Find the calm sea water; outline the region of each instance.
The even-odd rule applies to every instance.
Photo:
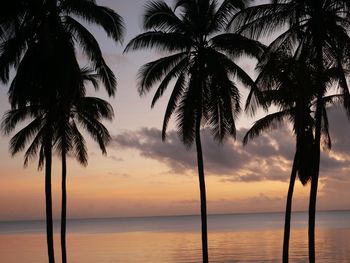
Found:
[[[200,262],[201,258],[200,229],[200,216],[177,216],[175,217],[160,217],[74,220],[68,220],[68,254],[70,263],[182,263]],[[284,217],[282,213],[261,214],[212,215],[208,217],[209,237],[209,249],[210,261],[219,263],[248,262],[281,262],[283,227]],[[45,223],[41,221],[27,221],[23,222],[0,222],[0,262],[13,263],[33,262],[38,263],[46,263]],[[317,232],[316,236],[317,254],[317,262],[350,262],[350,212],[345,211],[337,212],[318,212],[317,217]],[[307,213],[293,213],[290,255],[292,262],[307,262]],[[59,237],[57,228],[55,233],[55,250],[57,262],[60,262]]]

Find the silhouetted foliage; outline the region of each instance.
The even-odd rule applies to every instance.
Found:
[[[71,89],[66,89],[58,101],[58,114],[55,120],[57,123],[56,132],[54,138],[55,139],[54,148],[62,160],[62,198],[61,221],[61,245],[63,261],[66,262],[66,229],[67,207],[67,198],[66,183],[67,169],[66,160],[67,156],[74,156],[80,164],[86,166],[88,158],[85,142],[83,134],[79,131],[79,127],[83,128],[89,134],[92,139],[98,143],[103,154],[106,154],[106,145],[111,139],[110,135],[107,129],[101,122],[102,119],[112,120],[113,116],[113,110],[111,105],[105,101],[101,99],[93,97],[88,97],[80,95],[76,97],[71,94]],[[82,69],[82,82],[78,90],[85,90],[84,86],[86,81],[92,83],[95,87],[99,81],[100,76],[86,69]],[[84,94],[86,92],[80,92]]]
[[[38,168],[42,169],[47,159],[47,149],[50,148],[49,152],[51,155],[52,149],[62,158],[62,220],[62,243],[63,255],[66,256],[65,236],[66,228],[66,159],[67,155],[74,156],[83,166],[87,165],[87,160],[88,156],[84,137],[78,128],[81,127],[99,144],[103,154],[106,154],[106,145],[110,140],[109,132],[101,122],[102,119],[112,120],[113,116],[113,110],[110,104],[101,99],[93,97],[85,97],[84,95],[72,96],[70,87],[67,87],[56,100],[55,104],[48,108],[39,104],[26,106],[8,111],[5,115],[2,124],[2,129],[5,134],[10,134],[20,124],[24,121],[29,121],[29,124],[17,132],[12,138],[10,144],[10,149],[12,156],[26,149],[24,161],[26,167],[31,160],[38,156]],[[99,75],[93,74],[86,70],[82,70],[81,83],[79,88],[85,90],[85,81],[97,83]],[[49,137],[50,141],[50,147],[45,146]]]
[[[261,37],[268,37],[277,32],[278,36],[274,39],[268,48],[269,52],[274,52],[278,50],[283,51],[291,52],[294,56],[298,57],[301,50],[308,50],[304,62],[312,64],[315,69],[316,106],[314,117],[315,121],[315,128],[314,132],[315,142],[313,157],[315,164],[314,171],[312,175],[309,210],[309,256],[310,262],[315,262],[315,222],[316,200],[318,183],[320,156],[320,151],[322,128],[328,125],[324,116],[323,98],[329,89],[323,76],[324,70],[335,65],[340,71],[341,79],[340,77],[339,86],[343,98],[344,106],[349,113],[350,102],[349,97],[349,91],[342,68],[344,62],[343,59],[344,49],[348,47],[350,43],[350,39],[347,32],[349,23],[348,19],[349,15],[350,5],[349,1],[325,0],[316,1],[312,0],[304,0],[300,1],[292,0],[275,0],[270,4],[266,4],[249,7],[236,15],[229,25],[229,28],[240,33],[254,38]],[[283,262],[288,262],[288,251],[284,251],[283,256]]]
[[[209,0],[190,0],[186,1],[176,0],[173,8],[163,1],[151,1],[146,6],[143,19],[143,25],[145,32],[137,36],[129,42],[125,51],[145,49],[154,49],[170,54],[157,60],[148,63],[140,69],[138,88],[140,95],[148,93],[155,84],[159,83],[152,102],[152,108],[174,79],[175,83],[165,113],[161,138],[165,139],[169,121],[172,115],[176,115],[176,126],[182,141],[189,146],[196,142],[201,198],[202,237],[203,261],[208,263],[205,183],[202,153],[200,137],[200,129],[203,124],[212,131],[214,138],[220,142],[224,139],[226,135],[236,136],[235,118],[240,111],[240,95],[237,87],[233,80],[234,76],[247,86],[253,86],[255,82],[232,60],[243,55],[258,57],[262,54],[264,46],[258,42],[249,39],[237,34],[223,32],[228,22],[237,11],[245,6],[244,1],[223,1],[220,5],[217,1]]]
[[[54,133],[53,126],[55,121],[57,101],[67,87],[72,88],[71,93],[73,97],[78,95],[81,91],[77,90],[81,82],[80,67],[77,60],[77,52],[81,51],[86,58],[89,65],[98,75],[109,95],[114,95],[116,88],[116,77],[105,61],[98,43],[92,34],[80,21],[100,26],[113,41],[121,41],[124,29],[121,17],[112,9],[98,5],[92,0],[14,0],[4,2],[0,11],[0,80],[5,83],[10,82],[10,70],[14,67],[15,75],[11,83],[9,91],[10,102],[13,110],[23,111],[21,115],[34,118],[32,125],[23,131],[23,136],[38,132],[36,140],[27,155],[36,154],[35,148],[41,139],[43,146],[38,149],[40,165],[43,165],[45,160],[45,178],[47,235],[49,262],[54,263],[51,191],[51,168]],[[16,147],[26,142],[20,135],[12,141],[12,151],[17,151],[21,149]],[[63,255],[63,261],[67,258]]]

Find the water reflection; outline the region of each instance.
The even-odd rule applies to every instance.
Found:
[[[122,262],[127,263],[183,263],[200,262],[201,256],[199,232],[173,232],[169,233],[149,232],[133,232],[135,233],[91,234],[71,234],[68,239],[68,252],[71,263],[112,263]],[[265,231],[214,232],[209,234],[210,261],[218,263],[249,262],[280,262],[282,243],[282,231],[278,230]],[[17,235],[0,235],[0,251],[2,262],[13,263],[32,262],[43,263],[47,261],[46,257],[45,236],[41,234]],[[345,229],[318,230],[317,237],[317,262],[350,262],[350,249],[348,245],[350,240],[350,229]],[[307,262],[307,230],[293,230],[291,238],[291,262]],[[59,236],[55,235],[57,263],[60,261],[59,240]]]

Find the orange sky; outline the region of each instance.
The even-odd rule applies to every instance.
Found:
[[[87,168],[80,167],[71,159],[68,164],[68,214],[70,218],[188,214],[199,214],[199,197],[194,152],[183,147],[170,127],[170,141],[162,144],[159,132],[168,95],[167,93],[154,110],[150,109],[151,95],[139,99],[135,86],[136,71],[141,65],[157,56],[151,52],[140,52],[123,56],[121,48],[108,41],[102,32],[94,28],[95,35],[99,39],[107,61],[118,76],[119,84],[116,98],[108,99],[114,107],[117,118],[111,123],[106,123],[114,139],[108,150],[108,157],[101,156],[96,145],[88,141],[89,153],[89,164]],[[228,213],[278,211],[283,211],[288,184],[287,182],[294,148],[293,138],[288,128],[282,128],[255,141],[248,148],[243,148],[240,141],[234,143],[231,139],[223,146],[215,146],[208,134],[204,130],[203,143],[207,181],[208,207],[209,213]],[[35,161],[27,168],[23,170],[23,156],[10,157],[8,151],[9,137],[1,136],[0,141],[0,215],[0,220],[11,220],[44,218],[44,179],[43,172],[37,172]],[[333,110],[331,125],[334,137],[334,150],[331,155],[325,153],[321,170],[321,182],[318,209],[349,209],[350,203],[348,169],[350,162],[350,155],[346,147],[350,145],[346,138],[350,126],[342,124],[347,121],[339,110]],[[99,2],[116,9],[125,18],[128,30],[125,42],[139,32],[139,19],[144,1],[121,1],[104,0]],[[59,159],[55,158],[53,172],[54,211],[58,219],[60,209],[60,174]],[[302,187],[298,181],[295,193],[295,210],[303,210],[307,208],[309,187]],[[246,130],[254,120],[243,115],[238,121],[239,141]],[[0,114],[9,108],[6,97],[7,87],[0,87]],[[254,62],[243,59],[239,62],[253,76]],[[97,95],[107,99],[106,95],[102,92]]]

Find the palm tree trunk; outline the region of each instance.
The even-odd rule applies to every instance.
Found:
[[[291,217],[292,205],[292,200],[294,188],[297,172],[297,153],[295,153],[291,174],[288,192],[287,197],[286,209],[285,214],[284,236],[283,245],[283,263],[288,263],[289,259],[289,250],[290,230]]]
[[[316,142],[315,149],[314,172],[311,181],[310,195],[309,206],[309,227],[308,231],[309,239],[309,263],[315,263],[315,231],[316,209],[317,194],[318,184],[319,173],[320,159],[320,148],[321,126],[321,117],[323,116],[318,116],[318,109],[316,112],[316,129],[315,144]],[[322,109],[319,110],[322,112]]]
[[[320,159],[320,151],[321,131],[322,105],[318,105],[322,103],[322,97],[317,104],[316,114],[316,118],[315,147],[315,151],[314,168],[313,175],[311,181],[310,195],[309,206],[309,227],[308,231],[309,241],[309,263],[315,263],[315,231],[316,209],[317,194],[318,184],[319,173]]]
[[[48,253],[49,263],[55,263],[54,254],[53,232],[53,225],[52,204],[52,199],[51,178],[52,154],[51,140],[47,140],[50,142],[46,144],[45,151],[45,186],[46,208],[46,221],[47,239],[47,243]]]
[[[309,207],[309,226],[308,230],[309,242],[309,263],[315,263],[315,231],[316,209],[317,194],[319,173],[320,161],[320,153],[321,133],[323,102],[324,87],[323,80],[323,50],[321,41],[316,41],[317,44],[316,49],[318,73],[317,76],[319,84],[318,85],[319,88],[317,96],[317,102],[315,118],[316,119],[315,136],[315,152],[313,165],[313,172],[311,182],[310,194]]]
[[[202,248],[202,253],[203,263],[207,263],[209,262],[208,257],[208,251],[207,228],[207,218],[206,195],[206,191],[205,182],[204,171],[203,158],[201,142],[200,133],[200,118],[198,118],[196,122],[196,137],[195,135],[196,145],[197,154],[198,170],[199,181],[200,191],[201,213],[201,220]]]
[[[66,248],[66,225],[67,205],[67,201],[66,182],[66,176],[67,172],[66,167],[66,155],[64,151],[62,151],[62,199],[61,218],[61,245],[62,259],[62,263],[66,263],[67,261]]]

